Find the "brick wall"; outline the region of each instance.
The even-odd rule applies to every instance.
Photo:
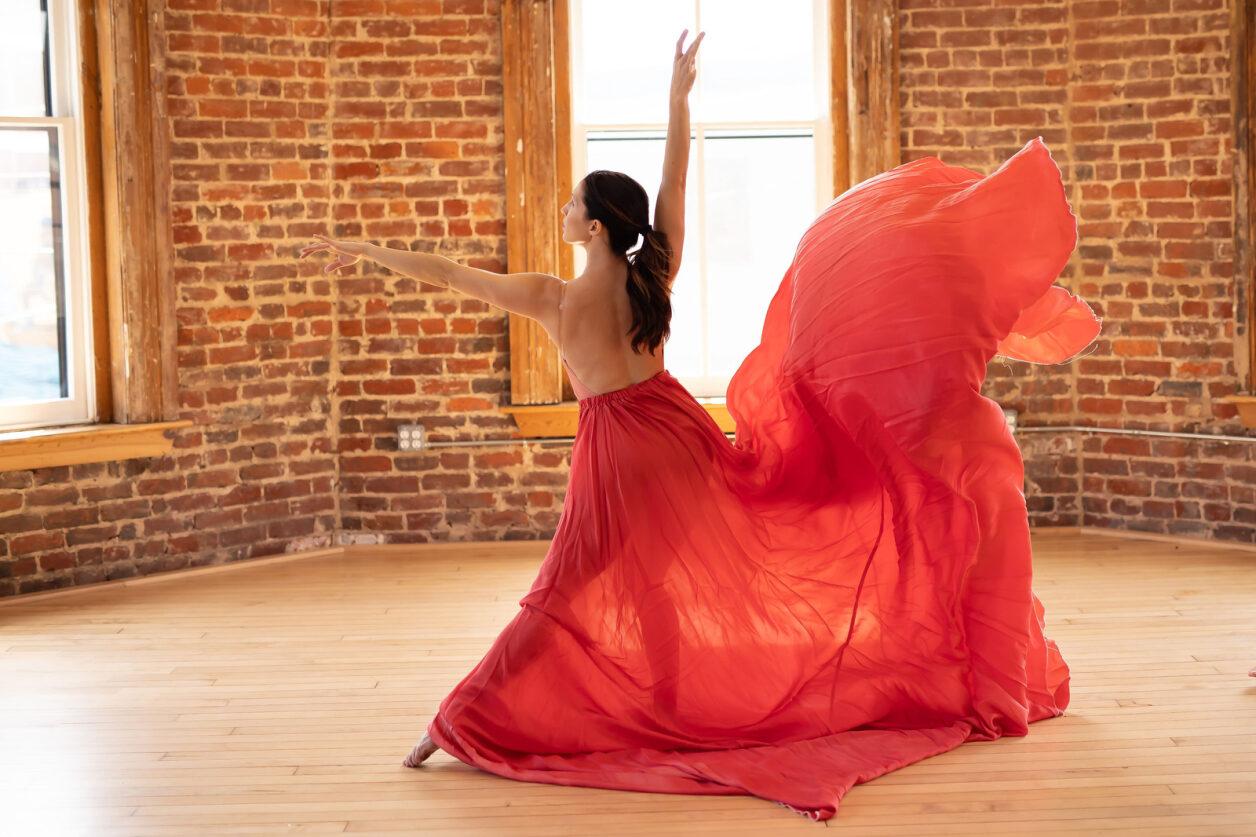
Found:
[[[1066,176],[1065,185],[1075,209],[1080,201],[1076,182],[1068,176],[1071,158],[1068,126],[1070,74],[1070,21],[1066,2],[1013,4],[982,2],[940,4],[934,0],[900,0],[900,96],[903,160],[931,156],[984,173],[992,171],[1033,137],[1041,135]],[[1046,367],[996,358],[987,371],[986,395],[1019,411],[1021,422],[1067,426],[1074,420],[1075,371],[1071,364]],[[1027,498],[1036,524],[1078,524],[1080,479],[1075,447],[1068,439],[1031,438],[1025,446],[1026,472],[1033,489]],[[1061,275],[1060,283],[1076,291],[1081,268],[1076,257]],[[1102,312],[1093,295],[1086,297]]]
[[[557,524],[569,453],[563,449],[458,449],[413,455],[395,451],[395,424],[420,418],[434,434],[496,436],[514,424],[496,409],[508,387],[506,319],[479,301],[364,265],[327,276],[323,255],[300,261],[298,251],[316,233],[438,251],[486,269],[505,270],[499,3],[482,0],[337,0],[333,9],[326,0],[167,0],[167,31],[180,416],[196,422],[164,457],[0,473],[0,597],[329,545],[340,540],[416,541],[471,538],[549,538]]]
[[[325,276],[322,257],[300,261],[296,252],[317,232],[439,252],[491,270],[505,270],[499,0],[336,0],[288,0],[167,0],[180,394],[180,417],[194,419],[169,456],[0,474],[0,596],[347,542],[550,537],[558,521],[569,453],[565,447],[435,449],[421,454],[398,453],[392,438],[396,423],[419,419],[435,434],[499,436],[511,423],[495,409],[508,392],[506,318],[485,304],[364,265]],[[1106,321],[1095,352],[1058,368],[995,361],[986,394],[1022,411],[1021,423],[1241,433],[1232,410],[1214,399],[1237,388],[1227,37],[1226,0],[1058,0],[1037,3],[901,0],[903,159],[929,154],[985,172],[1040,133],[1063,169],[1083,238],[1061,281],[1090,300]],[[1251,445],[1062,432],[1022,435],[1034,524],[1094,524],[1252,541],[1256,530],[1256,472]]]
[[[329,363],[333,345],[333,286],[291,258],[293,240],[325,227],[328,207],[326,22],[317,2],[170,0],[166,13],[172,170],[173,280],[176,286],[179,417],[192,419],[196,426],[179,434],[168,456],[0,473],[0,596],[215,563],[328,543],[336,521],[334,422]]]
[[[1229,51],[1230,14],[1228,0],[1047,0],[1043,2],[900,0],[903,159],[931,155],[987,173],[1032,137],[1041,134],[1060,165],[1079,224],[1080,244],[1059,282],[1085,297],[1105,320],[1102,336],[1090,353],[1071,363],[1050,368],[996,360],[990,369],[986,394],[1019,411],[1022,425],[1099,426],[1244,436],[1233,407],[1215,400],[1240,389],[1246,362],[1236,316],[1242,315],[1233,262],[1232,132]],[[1034,524],[1081,524],[1256,541],[1256,465],[1250,443],[1061,431],[1021,435]]]
[[[398,423],[421,420],[433,438],[506,437],[514,431],[514,420],[497,409],[509,393],[507,317],[475,299],[371,267],[338,281],[336,382],[342,526],[350,542],[550,537],[558,521],[568,453],[516,447],[435,449],[419,453],[397,452],[393,432]],[[411,1],[359,0],[336,3],[331,31],[332,159],[332,211],[336,236],[435,252],[484,269],[505,271],[505,195],[499,4],[479,0]]]

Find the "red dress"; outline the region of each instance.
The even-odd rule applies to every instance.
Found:
[[[998,404],[979,393],[987,364],[995,354],[1038,363],[1065,362],[1093,341],[1101,324],[1085,302],[1053,283],[1076,245],[1076,225],[1055,162],[1039,136],[987,176],[927,156],[870,178],[837,197],[805,232],[767,312],[760,343],[741,363],[726,391],[737,430],[733,442],[668,370],[625,388],[595,395],[573,379],[580,401],[569,483],[559,524],[532,588],[485,656],[443,700],[427,734],[457,759],[504,777],[548,783],[671,793],[756,795],[818,820],[831,818],[849,788],[969,741],[1026,735],[1028,723],[1062,714],[1069,701],[1069,669],[1044,631],[1044,610],[1031,589],[1031,550],[1020,453]]]

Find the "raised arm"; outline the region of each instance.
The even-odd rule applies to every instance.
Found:
[[[682,32],[676,44],[672,81],[669,96],[669,120],[661,182],[655,205],[654,227],[664,233],[673,252],[668,281],[674,278],[680,266],[685,226],[685,192],[690,140],[690,126],[688,96],[696,76],[696,53],[705,33],[701,32],[686,51],[682,49],[687,29]]]

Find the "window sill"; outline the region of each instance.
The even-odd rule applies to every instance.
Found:
[[[129,459],[164,455],[172,449],[173,439],[165,435],[167,431],[192,426],[192,420],[173,421],[130,425],[110,424],[79,425],[0,432],[0,472]]]
[[[577,401],[565,401],[553,404],[525,405],[508,405],[499,409],[514,418],[521,435],[530,438],[573,437],[576,431],[579,409]],[[722,399],[718,401],[699,401],[725,433],[735,432],[735,424],[728,411],[725,403]]]

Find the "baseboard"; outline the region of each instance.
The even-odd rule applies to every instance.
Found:
[[[1235,550],[1247,552],[1256,552],[1256,544],[1249,544],[1231,541],[1220,541],[1190,536],[1145,532],[1137,530],[1090,526],[1047,526],[1035,528],[1034,532],[1069,532],[1078,534],[1095,535],[1133,539],[1150,540],[1197,548],[1202,547]]]
[[[474,541],[378,544],[351,544],[242,560],[216,565],[161,572],[146,576],[113,580],[85,585],[0,598],[0,607],[37,602],[174,580],[179,580],[241,569],[261,567],[298,560],[335,556],[368,555],[401,556],[411,554],[417,550],[446,551],[459,551],[477,547],[509,552],[534,550],[545,541],[533,540]],[[1252,552],[1256,552],[1256,545],[1183,536],[1090,526],[1039,526],[1032,531],[1038,533],[1062,533],[1096,535],[1126,539],[1159,541],[1193,548],[1204,547]]]
[[[417,550],[440,552],[453,551],[464,551],[470,548],[490,548],[498,552],[533,552],[548,541],[526,539],[506,541],[449,541],[417,543],[370,544],[362,543],[320,548],[235,561],[215,565],[158,572],[151,575],[112,580],[0,598],[0,606],[39,602],[75,595],[190,578],[234,570],[267,566],[298,560],[334,556],[341,557],[375,555],[399,557],[412,554]]]
[[[149,575],[112,580],[0,598],[0,607],[35,602],[41,602],[64,597],[156,583],[178,579],[185,579],[245,568],[265,566],[319,557],[340,556],[345,553],[345,546],[336,546],[241,560],[221,564],[160,572]]]

